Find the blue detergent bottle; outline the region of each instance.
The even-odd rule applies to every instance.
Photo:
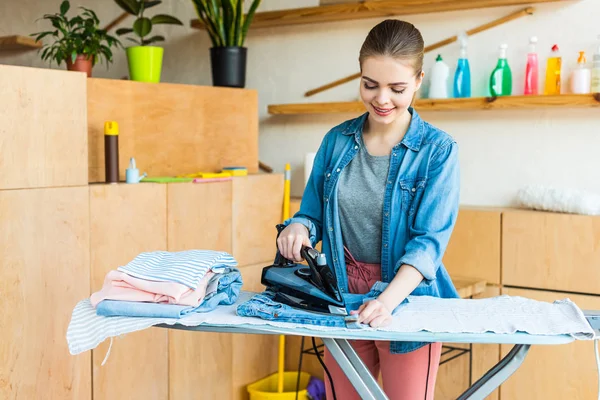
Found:
[[[470,67],[467,52],[467,34],[464,32],[457,37],[460,44],[460,57],[458,61],[454,79],[454,86],[453,94],[455,98],[466,98],[471,97],[471,84]]]

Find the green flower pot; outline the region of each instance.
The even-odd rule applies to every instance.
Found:
[[[162,47],[150,46],[134,46],[126,49],[128,61],[130,79],[134,81],[156,83],[160,82],[163,56],[164,49]]]

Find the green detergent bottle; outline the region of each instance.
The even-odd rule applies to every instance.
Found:
[[[506,58],[506,51],[508,46],[506,44],[502,44],[499,49],[499,58],[496,66],[491,75],[489,88],[491,96],[504,96],[511,95],[512,91],[512,74]]]

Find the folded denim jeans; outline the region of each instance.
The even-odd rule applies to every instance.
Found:
[[[97,315],[106,316],[121,316],[140,317],[163,318],[181,318],[192,313],[201,313],[214,310],[219,305],[231,305],[237,300],[243,283],[240,271],[236,268],[230,268],[229,272],[218,274],[215,275],[208,284],[207,295],[198,307],[159,303],[142,302],[109,300],[104,300],[99,303],[96,308]],[[210,289],[216,285],[216,289]]]
[[[250,299],[237,307],[236,311],[239,316],[250,317],[257,317],[262,319],[282,322],[343,328],[349,327],[347,322],[345,316],[306,311],[275,301],[275,293],[269,289],[263,292],[255,295]],[[364,294],[343,294],[343,298],[349,315],[351,311],[358,309],[363,303],[377,298],[383,291],[388,284],[383,282],[378,281],[373,285],[368,293]],[[404,300],[394,311],[407,302],[409,300]],[[352,325],[353,328],[361,327],[361,325],[356,326]]]

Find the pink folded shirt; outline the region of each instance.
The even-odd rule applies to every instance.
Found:
[[[186,305],[195,307],[199,306],[206,295],[207,286],[211,278],[215,273],[211,271],[207,272],[195,290],[177,282],[153,281],[137,278],[122,272],[115,270],[111,270],[106,276],[102,287],[100,291],[93,293],[90,297],[91,304],[94,307],[103,300],[115,300],[164,303],[182,305]]]

